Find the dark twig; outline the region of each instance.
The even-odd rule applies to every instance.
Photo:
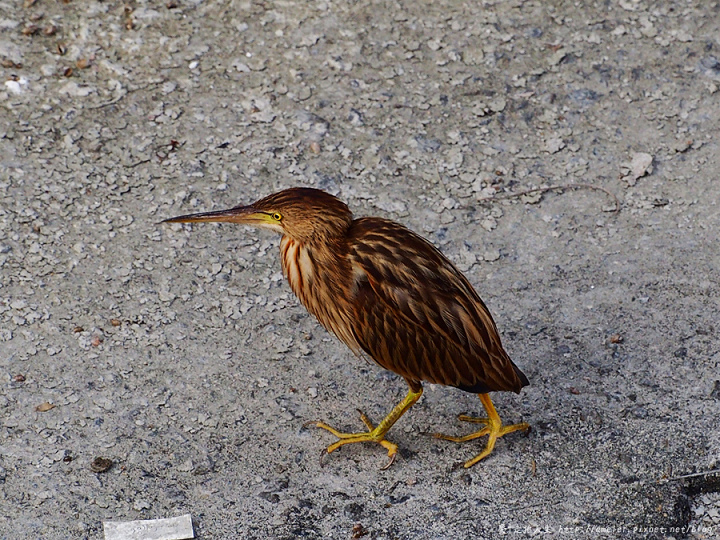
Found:
[[[677,476],[665,479],[666,482],[678,480],[698,477],[714,475],[720,475],[720,469],[714,469],[712,470],[695,473]]]

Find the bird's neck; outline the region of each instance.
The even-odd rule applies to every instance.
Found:
[[[283,272],[288,280],[293,291],[305,304],[304,295],[311,293],[306,289],[327,286],[333,287],[340,286],[349,275],[349,264],[347,260],[347,251],[341,242],[303,242],[292,238],[286,235],[282,237],[280,247]]]
[[[347,251],[341,241],[317,243],[309,242],[301,242],[288,236],[283,236],[280,246],[282,268],[293,292],[308,310],[324,326],[353,348],[357,346],[351,335],[345,335],[347,326],[340,321],[348,311],[343,307],[351,300],[346,296],[351,289],[352,271],[347,256]]]

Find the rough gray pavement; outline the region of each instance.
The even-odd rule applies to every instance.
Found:
[[[160,518],[192,513],[198,538],[408,538],[717,538],[720,533],[720,476],[704,473],[720,468],[719,264],[720,14],[717,2],[538,2],[333,2],[170,1],[164,2],[2,2],[0,9],[0,539],[102,539],[102,521]],[[401,446],[401,458],[386,472],[384,449],[370,445],[347,447],[317,463],[331,436],[301,426],[319,418],[345,429],[360,429],[357,407],[380,419],[407,391],[403,381],[355,358],[304,312],[281,276],[275,235],[229,225],[159,226],[157,221],[183,213],[230,207],[296,184],[323,188],[345,199],[357,215],[390,216],[427,236],[464,270],[494,313],[509,353],[532,381],[522,393],[493,396],[505,421],[528,421],[534,429],[500,440],[492,456],[468,471],[456,466],[482,449],[482,441],[458,445],[427,436],[436,431],[463,433],[456,414],[482,412],[477,396],[429,385],[423,398],[388,435]],[[569,189],[492,202],[480,200],[537,187],[581,183],[602,187],[619,197],[620,212],[601,190]]]

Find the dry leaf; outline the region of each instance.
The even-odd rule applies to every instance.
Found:
[[[56,407],[55,405],[48,402],[45,402],[40,405],[39,405],[34,409],[38,412],[46,412]]]

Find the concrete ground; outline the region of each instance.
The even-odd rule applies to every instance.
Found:
[[[100,539],[104,520],[152,519],[192,513],[197,538],[525,538],[717,538],[720,533],[720,465],[720,302],[719,271],[720,9],[718,2],[348,1],[289,2],[170,0],[166,2],[0,2],[0,539]],[[529,421],[533,431],[501,439],[491,457],[467,471],[457,465],[480,451],[483,441],[458,445],[428,437],[431,432],[467,433],[456,414],[482,412],[477,396],[429,384],[423,398],[389,433],[402,455],[386,472],[384,449],[371,445],[347,447],[318,463],[319,451],[333,440],[327,433],[303,429],[304,421],[322,419],[349,431],[361,428],[356,407],[378,419],[406,394],[404,381],[356,358],[306,314],[282,278],[275,235],[232,225],[160,226],[156,222],[175,215],[234,206],[294,185],[318,186],[345,199],[356,214],[393,217],[428,237],[465,271],[495,316],[507,349],[532,382],[521,394],[495,394],[495,403],[505,421]],[[537,187],[584,183],[608,189],[619,199],[619,213],[610,195],[593,189],[567,189],[490,202],[484,199]]]

